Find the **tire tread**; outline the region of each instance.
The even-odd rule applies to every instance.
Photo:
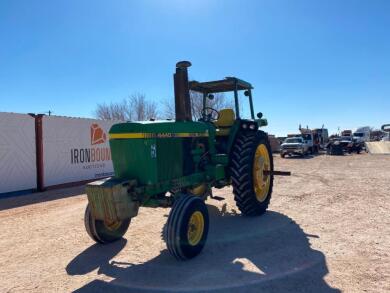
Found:
[[[245,216],[257,216],[263,214],[268,207],[272,193],[273,181],[273,175],[270,175],[271,179],[269,191],[267,197],[263,202],[259,202],[256,197],[253,187],[253,183],[252,172],[254,156],[256,149],[259,144],[265,144],[270,155],[271,170],[273,170],[273,162],[272,153],[266,132],[258,131],[256,132],[244,132],[240,134],[236,141],[232,151],[230,166],[234,197],[238,208]]]

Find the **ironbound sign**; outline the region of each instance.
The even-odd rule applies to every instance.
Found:
[[[108,139],[108,132],[111,126],[118,122],[110,121],[103,121],[91,119],[75,118],[52,116],[44,116],[42,124],[43,130],[43,149],[44,157],[43,161],[44,171],[44,185],[45,187],[112,176],[114,174],[113,169]]]

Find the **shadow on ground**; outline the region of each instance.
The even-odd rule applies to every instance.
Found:
[[[283,159],[294,159],[303,160],[312,159],[317,156],[322,155],[320,154],[309,154],[305,156],[296,155],[292,155],[290,156],[286,155]]]
[[[264,216],[251,218],[243,217],[233,211],[227,212],[225,206],[220,210],[213,206],[209,206],[210,220],[209,238],[203,253],[194,259],[184,262],[178,262],[165,250],[161,251],[160,255],[141,264],[121,263],[110,260],[126,245],[126,240],[122,240],[107,246],[100,246],[96,244],[88,248],[69,263],[66,270],[69,275],[75,275],[86,274],[97,268],[99,274],[104,274],[115,279],[109,282],[97,279],[76,290],[75,292],[148,292],[152,291],[165,292],[183,292],[187,291],[196,292],[212,291],[227,292],[286,292],[341,292],[332,288],[325,282],[324,277],[328,272],[324,254],[311,248],[308,239],[312,237],[318,238],[318,236],[305,234],[299,226],[291,218],[276,212],[267,212]]]
[[[85,185],[81,185],[79,186],[71,187],[67,188],[55,189],[47,191],[34,193],[30,193],[19,195],[12,196],[10,197],[0,198],[0,211],[33,204],[55,200],[83,194],[85,191]]]

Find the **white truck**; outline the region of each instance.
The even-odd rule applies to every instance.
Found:
[[[287,154],[289,156],[293,155],[306,156],[310,151],[310,145],[300,136],[296,136],[298,137],[289,137],[285,139],[280,148],[280,155],[283,159]]]
[[[370,140],[370,136],[371,128],[368,126],[364,126],[366,127],[361,127],[356,129],[353,133],[353,139],[357,141],[358,142],[364,143],[365,142],[369,142]]]

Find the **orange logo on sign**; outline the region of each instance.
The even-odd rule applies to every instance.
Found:
[[[91,133],[91,145],[101,144],[106,142],[106,134],[104,131],[98,124],[94,123],[95,124],[92,124],[90,129]]]

